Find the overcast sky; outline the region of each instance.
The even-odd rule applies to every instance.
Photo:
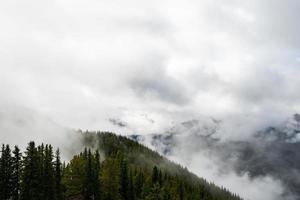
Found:
[[[233,139],[245,139],[263,126],[274,125],[300,111],[300,0],[150,0],[91,0],[87,1],[71,0],[7,0],[0,3],[0,142],[17,143],[25,143],[32,139],[65,145],[67,141],[62,133],[60,126],[75,129],[111,130],[121,134],[138,134],[161,133],[180,122],[195,119],[206,122],[210,118],[223,121],[222,138]],[[188,167],[194,172],[249,198],[268,200],[274,200],[280,191],[278,183],[268,177],[252,180],[246,176],[229,175],[221,180],[211,172],[203,170],[212,161],[198,154],[191,154],[193,164]],[[180,146],[180,151],[190,152],[184,145]],[[267,188],[264,192],[266,196],[261,196],[261,188]],[[178,161],[185,158],[173,158]]]
[[[245,118],[257,122],[261,119],[276,120],[290,115],[300,110],[300,0],[253,0],[249,1],[227,0],[187,0],[144,1],[138,0],[102,0],[80,1],[76,0],[52,1],[29,0],[25,1],[10,0],[0,2],[0,104],[3,109],[18,107],[24,107],[49,118],[61,125],[72,128],[108,130],[114,127],[109,119],[117,119],[126,122],[127,128],[118,130],[122,132],[154,132],[170,125],[174,121],[186,120],[200,116],[210,116],[220,119],[238,119]]]

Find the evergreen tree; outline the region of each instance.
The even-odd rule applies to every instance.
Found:
[[[40,176],[39,165],[39,161],[38,163],[39,157],[38,152],[34,142],[30,142],[27,147],[23,161],[23,169],[21,187],[21,194],[20,199],[23,200],[38,200],[42,199],[40,195],[41,192],[40,187],[41,183],[39,180]]]
[[[159,181],[159,172],[157,167],[155,165],[152,171],[152,184],[158,183]]]
[[[54,174],[55,178],[55,200],[63,200],[63,195],[61,179],[62,177],[62,166],[60,158],[60,153],[59,149],[56,150],[55,159],[55,176]]]
[[[142,195],[142,191],[144,184],[144,176],[142,172],[140,171],[139,171],[136,176],[134,180],[134,181],[135,197],[136,195],[137,199],[140,199]]]
[[[38,180],[40,183],[38,190],[40,191],[40,198],[44,198],[45,196],[45,188],[47,184],[47,179],[45,177],[45,147],[43,143],[37,147],[37,152],[38,158],[37,162],[38,168]]]
[[[162,200],[171,200],[172,198],[171,199],[170,189],[170,185],[169,183],[165,183],[165,184],[162,188],[161,192],[161,196],[160,194]]]
[[[44,167],[43,180],[44,178],[43,184],[44,182],[43,200],[53,200],[54,198],[54,194],[55,182],[54,177],[53,158],[53,149],[51,145],[46,145],[45,150],[44,162],[43,163]]]
[[[127,200],[129,199],[128,196],[128,183],[129,185],[128,176],[128,172],[127,163],[125,159],[123,158],[121,158],[120,169],[120,193],[121,197],[123,200]]]
[[[118,164],[119,162],[114,158],[107,158],[103,163],[101,169],[101,179],[100,177],[101,183],[102,193],[103,200],[118,200],[120,199],[120,195],[119,191],[120,187],[119,176],[119,168]]]
[[[143,184],[141,196],[139,199],[143,200],[147,198],[151,192],[152,186],[153,186],[152,181],[151,183],[148,179],[146,180],[145,180],[144,184]]]
[[[148,195],[147,194],[146,200],[160,200],[160,187],[158,183],[155,183],[152,187]]]
[[[1,182],[0,195],[0,199],[6,200],[11,198],[13,190],[12,179],[13,170],[12,165],[12,160],[11,151],[9,145],[4,146],[3,144],[2,148],[1,161],[1,177]]]
[[[5,151],[5,146],[3,143],[1,148],[0,163],[0,200],[3,200],[4,198],[4,187],[5,181],[4,183],[5,175],[5,167],[4,169],[5,164],[4,157],[3,155]]]
[[[179,200],[183,200],[184,196],[184,192],[183,183],[180,181],[177,187],[178,197],[179,195]]]
[[[21,164],[21,158],[22,154],[20,152],[20,148],[19,150],[18,146],[15,146],[13,153],[12,165],[13,169],[12,180],[12,199],[15,200],[19,200],[20,186],[20,182]]]
[[[100,182],[99,178],[100,170],[100,155],[98,149],[95,153],[95,166],[93,178],[93,188],[94,196],[94,200],[100,200]]]
[[[73,159],[66,166],[63,171],[62,183],[66,188],[65,195],[67,198],[72,197],[80,196],[81,197],[83,193],[83,189],[85,182],[86,173],[85,172],[85,161],[83,158],[83,154],[81,154],[73,157]]]
[[[133,176],[131,171],[129,177],[128,193],[128,199],[131,200],[135,200],[135,194],[134,189]]]
[[[84,186],[83,193],[85,200],[89,200],[93,199],[93,184],[94,180],[93,176],[92,161],[92,154],[90,149],[87,150],[87,156],[85,151],[85,154],[84,152],[85,160],[85,174],[86,174],[85,178],[85,182]]]

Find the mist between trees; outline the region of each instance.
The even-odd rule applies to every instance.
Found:
[[[61,161],[60,156],[60,151],[57,149],[54,154],[53,147],[49,144],[42,144],[37,146],[34,142],[29,142],[25,151],[21,152],[17,145],[12,148],[8,145],[2,145],[0,164],[0,200],[94,200],[184,200],[193,200],[197,199],[206,200],[241,200],[238,196],[231,193],[224,188],[220,188],[197,177],[183,168],[169,161],[155,152],[138,143],[126,138],[110,133],[96,132],[86,132],[82,133],[82,141],[86,148],[80,153],[76,155],[67,163]]]

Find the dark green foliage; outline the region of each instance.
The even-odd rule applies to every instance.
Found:
[[[129,186],[128,173],[127,162],[122,158],[121,157],[120,170],[120,193],[122,200],[129,200],[129,188],[128,190]]]
[[[134,192],[135,196],[137,199],[141,199],[142,195],[142,192],[145,181],[144,176],[144,175],[140,170],[137,172],[135,172],[135,176],[133,178],[134,188]]]
[[[73,157],[73,158],[66,166],[63,171],[62,183],[65,187],[65,196],[70,197],[81,195],[82,195],[83,191],[85,173],[84,172],[85,167],[84,162],[84,160],[82,154],[81,155],[77,155]]]
[[[186,169],[166,159],[157,153],[136,142],[121,136],[118,136],[112,133],[102,132],[85,132],[83,139],[84,146],[100,149],[104,154],[106,158],[101,169],[102,189],[104,199],[152,199],[162,199],[166,200],[171,199],[186,200],[190,199],[221,200],[239,200],[242,199],[224,189],[218,187],[211,183],[206,182],[206,180],[202,179],[191,173]],[[117,175],[117,170],[115,166],[120,163],[119,175]],[[115,197],[104,195],[114,193]],[[118,188],[119,196],[115,193]],[[111,177],[108,182],[107,177]]]
[[[0,160],[0,200],[65,200],[146,200],[240,200],[240,198],[224,189],[208,183],[204,180],[197,177],[186,169],[167,160],[155,152],[137,143],[126,138],[109,133],[83,133],[84,146],[86,146],[83,152],[73,157],[67,165],[61,163],[59,149],[53,156],[53,149],[51,145],[41,145],[36,147],[34,142],[29,143],[23,157],[18,147],[15,147],[12,157],[9,145],[3,145]],[[103,152],[104,160],[100,161],[100,152]],[[100,149],[93,151],[90,149]]]
[[[133,181],[133,176],[131,171],[129,177],[128,190],[128,194],[127,192],[128,198],[130,200],[135,200],[135,196],[134,189],[135,189]]]
[[[144,199],[149,200],[160,200],[160,187],[158,183],[157,183],[153,184],[153,185],[150,190],[146,196],[146,198]]]
[[[61,175],[61,165],[59,157],[59,151],[57,151],[55,164],[53,161],[53,151],[51,145],[43,145],[36,147],[35,142],[30,142],[23,156],[23,158],[19,148],[15,145],[13,152],[13,156],[11,156],[9,145],[2,146],[2,151],[0,159],[0,200],[42,200],[62,200],[64,199],[62,190],[57,188],[62,188],[60,183]]]
[[[92,156],[91,151],[89,148],[88,153],[85,149],[85,152],[87,152],[87,156],[86,154],[84,155],[85,163],[85,177],[83,191],[84,198],[87,200],[91,200],[93,195],[93,191],[92,193],[93,187],[93,179]]]
[[[58,200],[63,200],[63,190],[61,182],[62,176],[62,166],[60,158],[60,152],[58,148],[55,155],[55,163],[54,165],[55,169],[54,173],[55,185],[55,199]]]
[[[13,190],[13,181],[12,183],[13,169],[12,164],[13,160],[12,159],[10,147],[7,145],[3,145],[2,148],[1,152],[0,169],[0,199],[6,200],[11,198]]]
[[[68,165],[64,168],[63,173],[62,182],[66,189],[65,194],[67,198],[79,197],[86,200],[97,200],[101,199],[100,192],[100,178],[99,180],[100,172],[100,155],[98,151],[92,153],[90,149],[85,149],[84,152],[78,155],[74,156]]]
[[[152,184],[154,184],[159,183],[159,172],[156,166],[155,165],[152,171]]]
[[[23,171],[22,175],[21,192],[21,200],[38,200],[42,198],[41,191],[41,185],[42,185],[40,181],[41,179],[40,162],[39,152],[38,152],[34,142],[30,142],[25,153],[25,156],[23,160]]]
[[[102,191],[101,189],[103,200],[120,200],[121,198],[119,191],[120,189],[120,182],[119,171],[120,171],[119,167],[119,163],[117,159],[115,158],[107,158],[103,161],[100,174],[101,185]]]
[[[93,185],[94,200],[99,200],[101,199],[100,192],[100,178],[99,180],[100,172],[100,154],[98,150],[95,153],[95,164],[93,178],[93,183],[92,187]]]
[[[13,200],[17,200],[19,199],[20,187],[20,183],[21,165],[21,159],[22,153],[21,155],[20,150],[16,145],[14,149],[13,152],[12,165],[12,169],[13,169],[11,180],[12,178],[12,198]]]
[[[43,200],[53,200],[54,198],[55,181],[54,176],[53,156],[53,150],[51,145],[46,145],[45,150],[45,155],[43,165],[43,174],[42,178],[43,182]]]

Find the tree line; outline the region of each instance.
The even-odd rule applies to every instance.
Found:
[[[0,200],[63,200],[63,193],[61,181],[62,175],[62,164],[60,160],[60,154],[58,149],[54,156],[52,145],[43,145],[36,146],[34,142],[30,142],[24,153],[21,153],[20,149],[16,145],[12,151],[9,145],[2,145],[0,161]]]
[[[163,157],[141,145],[126,138],[107,133],[87,134],[84,139],[86,148],[80,153],[76,155],[66,164],[61,162],[59,149],[53,152],[53,148],[50,144],[36,146],[34,142],[30,142],[23,153],[16,145],[12,151],[9,145],[2,145],[0,161],[0,200],[241,200],[238,196],[231,193],[223,188],[219,188],[204,181],[191,174],[187,170],[167,161],[163,162]],[[94,145],[90,145],[96,138],[101,139],[99,143]]]

